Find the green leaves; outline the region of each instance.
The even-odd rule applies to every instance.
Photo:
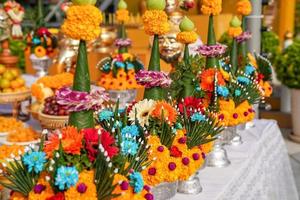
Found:
[[[9,162],[8,166],[4,169],[6,170],[3,175],[8,181],[9,182],[3,181],[1,179],[0,184],[3,186],[9,189],[14,191],[19,192],[25,196],[28,196],[31,190],[32,190],[36,183],[38,176],[34,175],[33,173],[29,173],[26,167],[23,163],[19,160],[14,159],[13,161]]]

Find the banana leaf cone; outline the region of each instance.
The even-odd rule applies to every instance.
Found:
[[[188,97],[193,96],[195,88],[193,84],[193,80],[196,78],[194,74],[192,73],[191,68],[189,57],[189,50],[188,45],[185,45],[184,56],[184,61],[186,66],[188,66],[187,70],[183,73],[182,80],[183,90],[181,94],[180,95],[181,98],[185,98]]]
[[[236,75],[238,68],[238,56],[237,41],[236,39],[233,39],[232,47],[231,52],[230,59],[231,67],[231,71],[234,76]]]
[[[154,36],[151,55],[149,64],[148,71],[161,71],[160,62],[159,46],[159,42],[158,35],[154,35]],[[161,100],[165,99],[166,95],[165,89],[164,91],[163,88],[159,87],[154,87],[152,88],[146,88],[144,94],[144,99]]]
[[[247,41],[244,41],[238,44],[238,50],[239,64],[240,66],[244,66],[246,64],[247,56]],[[243,17],[242,20],[242,27],[244,33],[246,30],[246,17]]]
[[[208,34],[207,45],[216,45],[216,40],[214,28],[214,22],[213,15],[211,15],[210,14],[209,19]],[[218,58],[212,57],[208,57],[206,60],[206,68],[211,68],[216,66],[218,67],[219,65]]]
[[[78,91],[86,92],[90,93],[90,77],[88,65],[87,55],[86,42],[81,40],[79,45],[77,62],[73,86],[73,90]],[[69,119],[69,124],[78,128],[79,129],[89,128],[93,128],[94,126],[93,112],[91,109],[90,111],[86,111],[74,112],[71,113]]]
[[[119,38],[122,39],[126,39],[127,37],[125,26],[123,21],[119,28]],[[128,47],[119,47],[118,52],[120,54],[124,53],[128,53]]]

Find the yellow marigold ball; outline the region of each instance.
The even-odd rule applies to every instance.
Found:
[[[222,0],[203,0],[201,10],[202,13],[208,15],[216,15],[220,14],[220,13],[222,10]]]
[[[234,38],[242,34],[242,32],[243,32],[241,27],[230,27],[228,31],[228,35]]]
[[[178,33],[176,39],[179,42],[185,44],[190,44],[196,42],[198,37],[197,33],[193,31],[185,31]]]
[[[61,28],[63,33],[64,33],[69,37],[73,39],[80,40],[90,41],[96,38],[100,35],[101,31],[100,28],[100,24],[102,21],[102,17],[101,13],[97,7],[90,5],[83,5],[79,6],[77,5],[73,5],[68,9],[67,14],[67,18]]]
[[[246,16],[250,14],[252,11],[252,6],[250,1],[248,0],[241,0],[239,1],[238,1],[236,5],[237,13],[240,15]]]
[[[163,35],[169,32],[170,28],[170,26],[168,22],[168,18],[167,14],[164,11],[160,10],[147,10],[144,14],[142,18],[146,34],[151,35],[155,35],[155,34],[159,35]]]
[[[129,11],[126,9],[119,9],[121,10],[117,10],[116,13],[116,19],[120,22],[125,22],[129,21],[130,17],[129,19]]]

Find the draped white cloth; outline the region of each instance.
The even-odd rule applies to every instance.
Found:
[[[202,170],[199,175],[203,191],[198,195],[188,195],[178,194],[172,199],[177,200],[298,200],[299,198],[286,147],[279,128],[276,121],[270,120],[255,120],[255,127],[241,132],[244,143],[240,146],[234,147],[226,146],[231,165],[225,168],[211,168],[207,167]]]

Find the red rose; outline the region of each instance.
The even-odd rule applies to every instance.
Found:
[[[170,155],[173,157],[182,157],[182,153],[177,146],[171,146],[170,151]]]

